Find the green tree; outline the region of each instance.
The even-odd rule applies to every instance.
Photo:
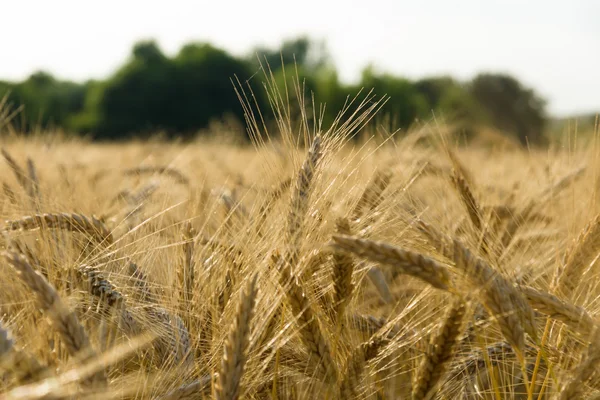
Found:
[[[392,131],[398,128],[407,128],[419,118],[426,118],[428,115],[428,103],[426,97],[418,91],[415,85],[410,81],[406,79],[388,74],[377,74],[371,65],[363,70],[360,86],[366,89],[373,89],[377,95],[388,95],[389,99],[379,114],[387,119],[386,128]]]
[[[211,119],[220,117],[227,114],[243,119],[242,110],[234,90],[231,79],[236,75],[242,80],[247,79],[250,74],[247,64],[208,44],[188,44],[172,59],[165,56],[153,41],[138,43],[133,49],[131,59],[112,77],[106,82],[88,93],[87,109],[77,122],[84,125],[88,123],[95,124],[94,131],[98,137],[118,138],[131,133],[144,134],[162,130],[169,134],[190,134],[208,126]]]
[[[225,52],[210,45],[197,43],[184,46],[174,60],[174,74],[172,91],[178,106],[172,110],[170,126],[181,132],[187,132],[206,127],[211,119],[230,114],[243,121],[242,108],[234,90],[232,81],[236,76],[242,83],[251,76],[249,66],[242,60],[238,60]],[[259,99],[262,104],[262,92],[255,91]]]
[[[23,112],[21,118],[16,118],[15,123],[19,129],[26,131],[36,127],[46,128],[50,125],[63,126],[70,115],[80,111],[83,107],[85,95],[85,89],[83,85],[67,81],[59,81],[48,73],[40,71],[33,74],[26,80],[10,86],[9,103],[14,107],[23,105]]]
[[[521,143],[539,144],[544,142],[543,132],[546,124],[545,109],[545,101],[541,98],[531,89],[523,87],[515,78],[502,74],[480,74],[472,80],[470,87],[470,92],[476,100],[485,110],[492,125],[504,131],[515,134]]]
[[[305,36],[300,37],[283,41],[279,48],[275,49],[270,49],[262,46],[256,47],[248,58],[249,62],[255,67],[260,63],[274,71],[296,65],[301,68],[306,72],[312,73],[322,68],[331,66],[331,58],[324,41],[314,41]]]

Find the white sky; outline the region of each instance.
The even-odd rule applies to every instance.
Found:
[[[284,39],[306,34],[317,39],[325,39],[343,81],[355,81],[364,66],[371,62],[382,70],[414,79],[434,74],[448,74],[467,80],[480,71],[508,72],[549,99],[549,111],[557,115],[595,111],[600,111],[600,0],[409,0],[370,0],[352,1],[302,0],[198,1],[174,0],[163,1],[119,0],[88,1],[76,0],[0,0],[0,79],[9,80],[23,79],[35,70],[44,69],[61,78],[81,81],[91,78],[104,78],[117,68],[129,55],[133,42],[153,37],[167,54],[173,54],[187,41],[208,41],[237,55],[245,55],[256,44],[276,46]]]

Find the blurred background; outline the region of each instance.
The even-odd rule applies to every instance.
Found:
[[[17,130],[28,132],[53,129],[100,139],[124,139],[161,132],[168,136],[192,137],[210,132],[211,126],[224,123],[244,137],[244,113],[233,84],[237,78],[243,87],[254,91],[259,109],[270,110],[264,85],[266,64],[271,68],[274,80],[281,88],[285,79],[290,86],[298,74],[308,100],[313,93],[315,102],[328,104],[322,119],[327,127],[349,96],[365,97],[372,88],[377,96],[390,95],[376,122],[385,130],[403,132],[420,123],[444,121],[467,133],[485,127],[524,144],[541,144],[573,130],[592,131],[600,105],[600,2],[595,0],[553,1],[428,0],[420,1],[305,1],[290,3],[272,0],[256,0],[249,2],[214,2],[174,0],[162,2],[108,0],[103,2],[18,0],[2,2],[0,81],[1,114]]]

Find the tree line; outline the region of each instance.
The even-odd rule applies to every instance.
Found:
[[[434,113],[441,114],[448,119],[467,124],[487,124],[513,135],[523,143],[536,143],[542,140],[546,122],[545,101],[515,78],[505,74],[483,73],[464,83],[449,76],[437,76],[414,80],[376,71],[371,65],[364,69],[359,82],[352,84],[341,83],[335,67],[323,43],[313,41],[305,36],[285,41],[277,48],[256,47],[247,56],[237,57],[208,43],[188,43],[173,57],[166,56],[154,41],[142,41],[134,45],[130,57],[115,73],[103,80],[92,80],[82,83],[58,80],[47,72],[37,72],[20,82],[0,81],[0,99],[6,94],[4,107],[24,107],[20,115],[11,122],[24,132],[40,127],[59,127],[69,132],[92,135],[95,139],[120,139],[163,131],[168,135],[191,136],[204,129],[213,121],[225,117],[244,121],[243,110],[230,80],[235,76],[243,82],[254,76],[250,81],[254,88],[257,106],[263,111],[269,108],[267,96],[260,83],[259,62],[270,67],[273,79],[280,87],[298,75],[308,93],[313,93],[316,101],[327,105],[323,116],[325,123],[331,122],[347,100],[363,88],[379,95],[387,94],[389,99],[380,112],[390,129],[407,128],[417,120],[429,120]]]

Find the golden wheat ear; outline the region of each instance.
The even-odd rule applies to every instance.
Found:
[[[292,274],[290,264],[281,258],[277,252],[272,254],[273,264],[279,268],[280,276],[280,284],[284,289],[293,314],[300,329],[300,335],[309,354],[311,365],[318,371],[315,375],[319,379],[327,383],[332,384],[336,383],[338,379],[338,370],[332,354],[330,345],[320,325],[312,305],[302,287],[298,281],[297,277]]]
[[[62,229],[74,232],[84,233],[97,242],[105,245],[109,245],[113,243],[113,238],[111,232],[102,221],[93,216],[89,217],[81,214],[60,213],[58,214],[38,214],[30,216],[26,216],[19,219],[6,221],[6,230],[13,230],[54,229]]]
[[[425,282],[438,289],[448,290],[452,287],[450,275],[446,267],[434,260],[417,253],[399,248],[386,243],[358,238],[342,235],[333,235],[333,240],[332,247],[339,250],[350,252],[368,260],[391,266],[397,269],[399,273],[403,273],[417,278]]]
[[[44,311],[52,325],[60,336],[68,351],[71,356],[81,362],[95,357],[95,352],[92,348],[87,334],[84,328],[80,323],[75,313],[67,308],[54,288],[41,274],[35,271],[26,258],[26,257],[13,251],[7,251],[3,253],[5,259],[14,269],[22,281],[34,293],[38,306]],[[104,383],[106,379],[103,371],[99,371],[88,380],[83,383],[89,384],[100,383]]]
[[[454,350],[459,336],[462,332],[465,324],[465,318],[467,314],[467,308],[462,299],[457,299],[451,306],[437,333],[432,338],[428,349],[419,368],[416,372],[415,377],[415,382],[413,388],[413,400],[431,399],[442,383],[450,362],[454,356]]]
[[[381,351],[382,347],[387,344],[387,340],[376,337],[358,346],[350,355],[346,363],[343,374],[338,386],[340,395],[342,399],[352,399],[360,397],[358,391],[365,368],[370,361],[376,358]]]
[[[230,328],[226,342],[215,392],[215,398],[219,400],[235,400],[239,398],[241,392],[240,383],[243,374],[247,356],[246,353],[249,343],[250,325],[254,311],[254,307],[257,291],[256,285],[258,276],[256,274],[250,282],[245,290],[242,294],[235,318]]]
[[[303,238],[304,226],[304,220],[309,206],[310,194],[317,165],[322,155],[322,138],[318,134],[314,139],[297,177],[294,189],[291,195],[291,206],[288,214],[286,234],[286,257],[288,262],[295,268],[300,257],[300,249]]]

